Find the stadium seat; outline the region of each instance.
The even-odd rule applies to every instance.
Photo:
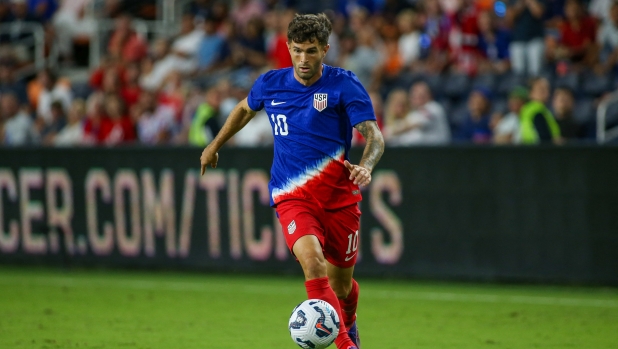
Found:
[[[442,90],[443,90],[444,95],[450,98],[460,98],[465,96],[468,94],[470,86],[470,78],[464,74],[452,73],[445,76],[442,82],[443,86]]]
[[[614,102],[609,105],[606,114],[606,128],[609,128],[618,125],[618,102]]]
[[[579,74],[575,73],[569,73],[561,76],[557,76],[554,80],[553,88],[564,87],[568,88],[572,91],[577,95],[580,91],[579,92],[580,82],[580,78]]]
[[[436,100],[443,108],[448,119],[450,119],[450,114],[452,111],[453,103],[452,105],[451,101],[445,98],[439,98],[441,99],[436,99]]]
[[[506,98],[503,98],[497,97],[492,100],[491,109],[491,114],[497,113],[504,114],[508,113],[508,103]]]
[[[467,116],[468,112],[467,104],[467,100],[463,100],[458,103],[452,106],[450,114],[448,116],[449,124],[456,130],[465,120]]]
[[[599,75],[592,72],[587,72],[583,74],[582,89],[582,93],[586,96],[597,97],[610,90],[611,88],[612,77],[611,74]]]
[[[505,97],[512,91],[514,87],[519,86],[527,86],[527,79],[525,76],[512,73],[507,73],[498,77],[498,82],[496,83],[495,90],[498,95]]]
[[[576,100],[573,113],[573,120],[578,124],[583,125],[588,123],[594,120],[596,113],[596,109],[594,104],[594,100],[591,98],[581,98]]]
[[[495,75],[493,74],[487,73],[489,74],[483,74],[476,76],[473,80],[472,87],[478,86],[482,86],[487,88],[493,91],[496,81],[497,80]]]

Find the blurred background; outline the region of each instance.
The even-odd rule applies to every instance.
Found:
[[[220,168],[201,177],[196,172],[200,150],[216,135],[234,105],[245,97],[259,73],[292,65],[286,45],[286,27],[295,13],[324,11],[334,23],[326,63],[352,70],[368,90],[388,148],[370,187],[364,189],[363,214],[361,274],[453,279],[570,282],[613,284],[618,283],[618,194],[615,138],[618,122],[618,69],[618,2],[597,0],[587,3],[571,0],[455,0],[383,1],[153,0],[1,0],[0,5],[0,189],[0,261],[51,261],[68,265],[174,266],[226,270],[299,271],[286,249],[267,197],[273,133],[267,115],[261,112],[223,148]],[[363,138],[355,133],[351,161],[361,157]]]
[[[245,96],[259,73],[292,65],[285,45],[287,25],[296,12],[325,12],[334,24],[326,63],[353,71],[371,94],[376,114],[390,146],[465,144],[607,143],[615,139],[618,116],[615,73],[618,60],[618,5],[610,0],[577,1],[573,0],[339,0],[302,1],[246,0],[230,1],[198,0],[1,0],[0,5],[0,144],[7,146],[112,146],[132,144],[205,145],[218,131],[233,105]],[[273,141],[266,119],[258,116],[250,132],[241,132],[230,144],[245,147],[267,145]],[[542,102],[550,120],[530,126],[526,120],[520,129],[519,115],[530,102]]]

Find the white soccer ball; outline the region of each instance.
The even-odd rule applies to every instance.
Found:
[[[293,341],[302,348],[307,349],[322,349],[328,347],[333,343],[339,332],[340,321],[336,310],[327,302],[317,299],[311,299],[303,302],[294,308],[289,320],[289,330]]]

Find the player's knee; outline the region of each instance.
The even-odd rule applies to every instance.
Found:
[[[324,259],[317,256],[307,256],[299,258],[306,278],[308,280],[324,277],[327,275],[326,270],[326,264]]]
[[[352,286],[351,281],[345,280],[340,280],[336,278],[329,278],[329,282],[331,287],[339,299],[345,299],[349,294],[351,290]]]

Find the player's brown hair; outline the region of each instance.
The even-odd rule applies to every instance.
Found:
[[[308,41],[312,43],[316,40],[320,44],[324,46],[328,43],[328,39],[332,31],[332,25],[329,19],[323,12],[319,14],[296,14],[292,21],[289,23],[287,34],[288,42],[295,42],[300,43]]]

